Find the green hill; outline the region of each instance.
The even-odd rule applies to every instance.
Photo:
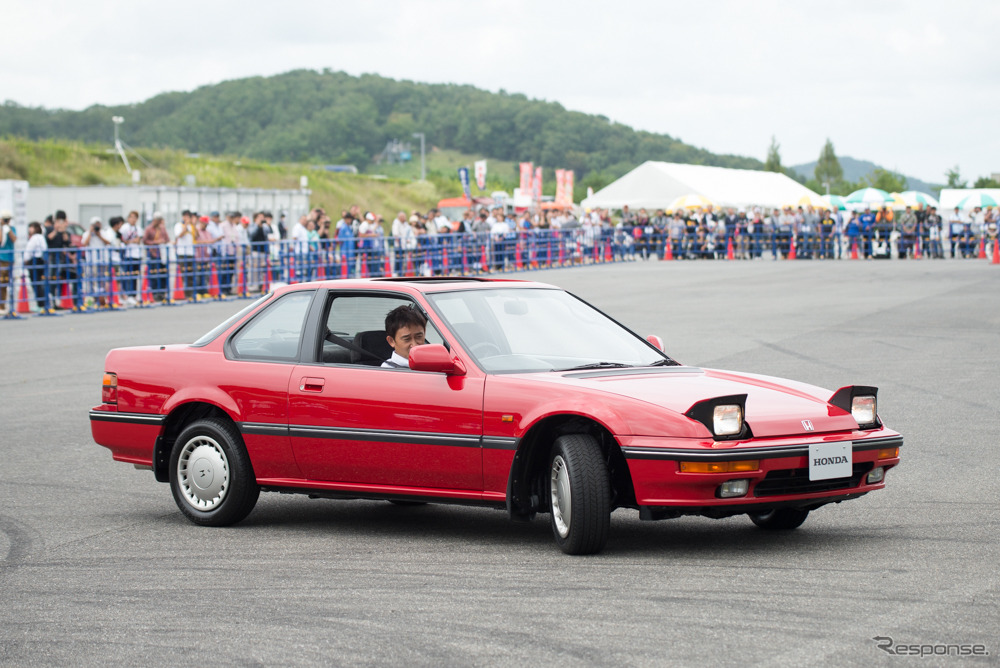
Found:
[[[568,168],[576,170],[579,197],[588,184],[599,188],[645,160],[658,160],[757,169],[763,166],[757,159],[708,152],[663,135],[637,131],[599,116],[566,110],[558,103],[529,99],[521,94],[492,93],[467,86],[396,81],[375,75],[354,77],[341,72],[298,70],[278,75],[228,81],[187,92],[164,93],[141,103],[109,107],[98,105],[79,111],[27,108],[8,101],[0,107],[0,136],[110,143],[113,136],[112,115],[123,116],[122,136],[131,146],[168,148],[180,151],[244,157],[273,162],[356,164],[362,171],[383,172],[389,169],[374,162],[389,140],[412,141],[413,132],[424,132],[428,146],[449,154],[492,160],[490,170],[499,185],[515,184],[517,161],[531,161],[548,169]],[[453,165],[441,166],[443,176],[454,181]],[[419,165],[408,164],[409,177]]]

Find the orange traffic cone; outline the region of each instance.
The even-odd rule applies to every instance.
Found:
[[[118,295],[120,291],[116,278],[116,271],[113,266],[111,269],[110,294],[109,303],[112,308],[119,308],[121,305],[120,300]]]
[[[449,253],[447,248],[443,246],[442,251],[442,271],[443,275],[449,275]]]
[[[563,266],[564,262],[564,246],[561,238],[558,242],[558,251],[557,266]]]
[[[666,261],[673,260],[672,245],[671,241],[668,237],[665,242],[664,255],[664,260]]]
[[[182,274],[178,267],[176,274],[175,287],[173,295],[173,301],[185,301],[186,299],[184,284]]]
[[[796,260],[796,249],[795,238],[793,234],[790,241],[790,247],[789,252],[787,258],[790,260]]]
[[[613,257],[612,247],[610,242],[605,244],[605,251],[604,258],[606,262],[612,262],[614,258]]]
[[[148,267],[143,267],[142,275],[141,296],[141,300],[143,304],[152,304],[154,300],[150,287],[148,277]]]
[[[294,257],[289,257],[289,272],[288,270],[289,283],[292,284],[296,283],[295,262]]]
[[[212,298],[220,298],[220,289],[216,263],[212,261],[211,265],[209,285],[209,293]]]
[[[241,261],[238,268],[237,285],[237,295],[241,297],[246,297],[245,265],[244,262]]]
[[[348,258],[349,257],[345,254],[341,256],[341,278],[344,279],[350,278],[349,277]]]
[[[735,260],[733,242],[732,237],[729,237],[727,245],[727,260]]]
[[[391,260],[390,256],[387,252],[385,255],[384,276],[387,277],[393,277],[393,269]]]
[[[985,242],[985,237],[982,237],[979,252],[978,259],[986,259]]]
[[[74,304],[68,282],[65,281],[62,283],[60,307],[65,310],[71,310],[74,308]]]
[[[367,252],[366,254],[362,254],[361,259],[360,278],[368,278],[368,272],[367,268],[368,264],[368,257]]]
[[[914,259],[921,259],[922,254],[921,253],[921,241],[920,237],[917,237],[916,242],[914,246]]]
[[[412,277],[415,275],[414,268],[412,253],[406,253],[405,277]]]
[[[850,259],[855,260],[859,260],[859,253],[858,249],[857,240],[855,239],[853,243],[851,252]]]
[[[325,266],[321,262],[317,268],[317,280],[326,280]]]
[[[20,287],[16,307],[16,313],[31,313],[31,304],[29,300],[27,287],[26,276],[22,274]]]
[[[520,239],[515,244],[515,267],[517,271],[521,271],[523,268],[521,246]]]
[[[488,273],[490,269],[489,259],[487,249],[487,243],[484,243],[482,249],[481,267],[483,272]]]
[[[991,264],[1000,265],[1000,238],[993,240],[993,254]]]

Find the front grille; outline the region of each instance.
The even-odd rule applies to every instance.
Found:
[[[838,478],[814,481],[809,481],[809,468],[802,468],[771,471],[754,487],[754,497],[761,497],[794,494],[802,494],[854,488],[860,484],[862,477],[874,467],[872,462],[853,463],[851,478]]]

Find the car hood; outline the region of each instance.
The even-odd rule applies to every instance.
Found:
[[[770,377],[691,367],[665,367],[661,369],[617,369],[553,374],[548,378],[556,382],[588,387],[599,392],[612,394],[659,406],[680,414],[687,412],[695,403],[716,397],[747,394],[745,419],[756,438],[857,430],[858,425],[851,414],[828,403],[834,392],[806,384]]]

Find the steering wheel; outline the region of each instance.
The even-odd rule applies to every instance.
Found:
[[[470,345],[470,351],[480,358],[484,358],[502,354],[501,349],[495,343],[487,341],[481,341]]]

